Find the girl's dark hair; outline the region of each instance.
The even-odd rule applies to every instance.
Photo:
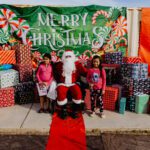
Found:
[[[99,65],[100,72],[102,69],[102,64],[101,66],[102,62],[101,57],[98,55],[94,55],[93,59],[92,57],[92,63],[91,61],[92,65],[91,63],[92,69],[94,67],[93,64],[93,60],[95,59],[99,59],[100,64]]]
[[[43,57],[43,58],[46,57],[50,59],[51,61],[51,55],[47,53],[45,53]]]

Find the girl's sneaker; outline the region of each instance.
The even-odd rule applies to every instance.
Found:
[[[102,118],[106,118],[107,117],[103,114],[105,113],[100,113],[100,117]]]
[[[95,116],[95,112],[92,112],[90,115],[90,117],[94,117]]]

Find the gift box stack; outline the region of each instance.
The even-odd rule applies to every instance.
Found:
[[[25,82],[32,81],[33,79],[32,74],[32,70],[31,55],[30,46],[21,44],[19,44],[15,46],[16,54],[17,61],[17,65],[15,66],[16,68],[19,72],[20,82]]]
[[[2,107],[13,106],[15,102],[14,95],[14,90],[13,86],[17,85],[19,81],[19,75],[17,70],[16,72],[16,70],[5,67],[3,66],[5,65],[16,64],[15,50],[8,49],[7,50],[5,46],[4,49],[0,50],[0,64],[1,68],[0,73],[0,107]]]
[[[110,64],[121,64],[122,62],[122,52],[111,52],[113,53],[107,52],[109,53],[105,53],[105,63]]]
[[[21,104],[23,104],[32,103],[34,99],[34,88],[35,86],[32,80],[33,80],[32,74],[32,70],[31,55],[30,46],[21,44],[19,44],[15,46],[16,52],[17,64],[15,65],[15,69],[19,71],[19,73],[20,83],[16,86],[15,87],[15,99],[16,103]]]
[[[150,86],[148,76],[148,64],[140,63],[125,63],[121,65],[121,75],[122,77],[121,82],[123,86],[124,89],[123,96],[127,97],[127,102],[126,109],[131,111],[135,112],[136,98],[137,95],[142,94],[149,94],[149,90]]]
[[[134,64],[136,63],[131,63],[127,64],[125,63],[121,65],[121,74],[124,78],[124,76],[130,78],[138,79],[143,78],[141,79],[146,79],[148,75],[148,64],[141,63],[143,64],[138,63]]]
[[[116,107],[116,103],[118,99],[118,88],[114,87],[106,87],[105,93],[103,97],[104,109],[109,110],[110,110],[114,111]]]
[[[15,97],[16,103],[21,104],[33,103],[34,97],[34,91],[33,89],[35,88],[35,84],[31,81],[28,82],[20,83],[19,84],[15,86]]]

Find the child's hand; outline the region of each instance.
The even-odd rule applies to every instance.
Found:
[[[93,89],[93,84],[89,84],[90,89]]]
[[[102,90],[102,95],[106,94],[105,93],[105,90]]]
[[[43,82],[43,85],[45,86],[49,85],[45,82]]]

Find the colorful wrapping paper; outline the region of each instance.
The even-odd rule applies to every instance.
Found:
[[[148,76],[148,64],[141,64],[139,63],[135,64],[131,63],[133,64],[122,64],[121,67],[121,75],[124,77],[128,77],[137,79],[141,78],[146,79]]]
[[[123,57],[123,63],[142,63],[142,61],[140,57]]]
[[[16,54],[17,65],[18,64],[31,64],[31,55],[30,46],[28,45],[19,44],[15,46]]]
[[[109,110],[113,110],[114,111],[116,107],[116,103],[118,99],[118,88],[112,87],[106,87],[105,93],[103,97],[104,109]]]
[[[30,81],[29,82],[25,82],[17,84],[14,88],[15,88],[15,92],[21,92],[26,91],[24,92],[34,91],[35,86],[34,82]]]
[[[122,62],[122,52],[113,52],[111,53],[105,53],[105,62],[108,64],[121,64]]]
[[[32,71],[32,65],[30,64],[24,64],[26,65],[21,64],[17,64],[15,67],[19,72],[20,82],[25,82],[32,81],[33,80]]]
[[[15,99],[16,103],[20,104],[24,104],[33,102],[34,98],[34,92],[35,84],[31,81],[28,82],[20,83],[19,84],[15,86]]]
[[[149,82],[150,79],[149,78],[145,79],[139,79],[127,78],[123,77],[123,80],[122,78],[121,82],[125,91],[127,91],[127,94],[129,94],[125,96],[130,96],[139,94],[143,93],[145,94],[149,94],[150,84],[149,85],[150,80]]]
[[[20,91],[22,92],[17,92],[15,96],[15,102],[18,104],[22,104],[33,103],[34,99],[34,91],[30,91],[26,92],[27,91]]]
[[[17,71],[13,69],[8,69],[10,70],[6,70],[0,71],[0,88],[4,88],[14,86],[18,84],[19,82],[19,75],[18,71]]]
[[[13,106],[15,104],[14,99],[14,88],[10,87],[12,88],[6,88],[0,89],[0,107],[4,107]]]
[[[3,64],[16,64],[16,61],[15,50],[1,50],[0,53],[0,65]]]
[[[135,112],[135,102],[136,96],[131,96],[127,97],[127,100],[126,109],[132,112]]]

